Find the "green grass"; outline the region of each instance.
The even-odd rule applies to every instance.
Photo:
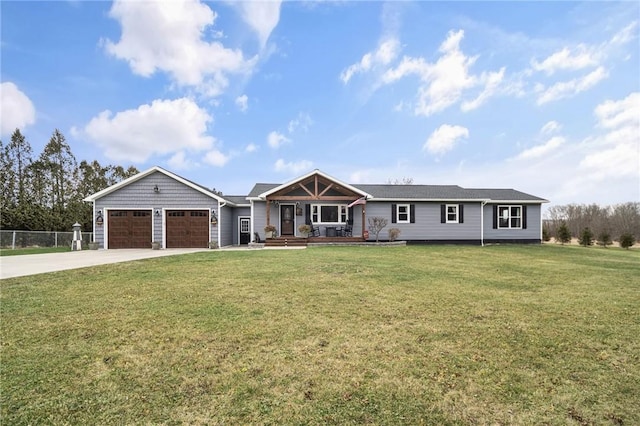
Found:
[[[28,255],[35,254],[55,253],[64,252],[70,252],[71,248],[67,246],[61,246],[59,247],[44,247],[28,248],[6,249],[0,249],[0,256]]]
[[[390,424],[552,424],[640,424],[640,253],[636,251],[542,245],[473,247],[435,246],[388,248],[340,247],[285,251],[213,251],[0,281],[2,301],[1,419],[3,424]]]

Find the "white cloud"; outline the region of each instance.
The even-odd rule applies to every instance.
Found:
[[[535,59],[530,62],[534,70],[544,72],[549,76],[560,70],[577,70],[598,65],[600,59],[594,51],[583,44],[577,46],[573,52],[567,47],[565,47],[546,58],[541,62],[536,61]]]
[[[467,128],[461,126],[444,124],[442,125],[431,134],[423,146],[423,149],[433,154],[441,155],[451,150],[459,139],[469,137],[469,132]]]
[[[340,78],[346,85],[355,74],[369,71],[379,65],[387,65],[397,57],[400,46],[398,40],[395,38],[389,38],[380,42],[376,51],[366,53],[359,62],[354,63],[341,72]]]
[[[537,158],[552,154],[555,151],[562,145],[565,143],[565,138],[558,136],[553,136],[550,140],[543,144],[535,146],[524,151],[519,154],[515,159],[523,160]]]
[[[197,164],[186,157],[184,151],[177,151],[166,163],[173,169],[178,170],[184,170],[191,169],[197,166]]]
[[[615,128],[625,124],[632,124],[640,119],[640,92],[635,92],[630,94],[624,99],[620,101],[614,101],[608,100],[597,106],[595,110],[595,114],[599,121],[599,125],[606,128]]]
[[[291,142],[292,141],[282,134],[276,131],[273,131],[268,134],[267,139],[268,144],[271,148],[275,149],[279,148],[283,144]]]
[[[505,71],[505,66],[498,72],[488,72],[490,73],[483,72],[479,80],[484,83],[485,86],[483,91],[473,100],[463,102],[460,109],[465,112],[476,109],[483,104],[497,92],[499,86],[503,80]]]
[[[282,159],[278,159],[274,166],[275,171],[280,172],[286,172],[294,174],[299,174],[306,171],[310,170],[314,164],[310,161],[306,160],[302,160],[295,162],[286,162]]]
[[[289,122],[288,127],[288,132],[291,134],[298,130],[302,130],[303,132],[307,132],[309,128],[313,123],[313,121],[310,116],[310,115],[306,113],[300,112],[297,117]]]
[[[206,153],[203,159],[204,163],[218,167],[222,167],[229,161],[230,157],[224,154],[218,150],[214,149]]]
[[[106,110],[94,117],[82,129],[72,128],[72,134],[86,138],[101,147],[108,158],[115,160],[126,160],[136,162],[144,162],[152,155],[162,155],[179,152],[183,150],[200,151],[209,149],[215,144],[215,139],[207,134],[207,125],[212,121],[212,117],[187,97],[174,100],[155,100],[150,104],[141,105],[137,108],[116,113]],[[180,161],[179,155],[174,161]]]
[[[2,118],[0,121],[1,124],[0,135],[5,136],[11,135],[17,127],[22,130],[27,126],[35,122],[35,109],[33,104],[27,95],[20,90],[13,82],[4,82],[0,84],[0,94]]]
[[[476,99],[463,104],[462,109],[467,111],[478,107],[496,92],[498,84],[502,81],[504,74],[504,69],[497,72],[483,73],[480,77],[470,74],[469,70],[478,57],[469,57],[460,50],[460,43],[464,36],[464,30],[449,32],[439,49],[441,55],[435,63],[428,63],[422,58],[404,57],[398,66],[387,70],[381,78],[382,84],[389,84],[410,75],[418,75],[421,81],[414,111],[416,115],[429,116],[446,108],[459,101],[464,91],[477,85],[485,84],[484,90]]]
[[[235,100],[235,103],[242,112],[246,112],[248,108],[248,99],[247,95],[240,95],[242,96],[238,96]]]
[[[126,60],[134,73],[146,77],[151,76],[158,70],[168,73],[179,86],[195,87],[199,92],[209,96],[218,96],[228,85],[228,74],[249,72],[258,59],[245,60],[242,51],[225,47],[218,41],[209,42],[203,39],[205,29],[213,25],[217,15],[208,6],[197,0],[169,1],[123,1],[119,0],[114,3],[108,15],[120,22],[122,29],[121,39],[116,43],[109,40],[104,40],[104,46],[107,52],[119,59]]]
[[[258,36],[261,47],[264,47],[272,32],[279,22],[281,1],[277,0],[270,0],[268,1],[246,1],[234,2],[233,5],[239,8],[241,15],[246,23],[255,31]]]
[[[540,105],[553,101],[574,96],[594,86],[602,80],[606,79],[609,75],[608,71],[603,67],[598,67],[598,68],[585,76],[568,81],[556,83],[544,91],[537,99],[537,104]]]
[[[544,135],[551,134],[556,132],[562,129],[562,125],[556,121],[553,120],[548,122],[541,128],[540,133]]]
[[[251,153],[256,151],[260,148],[258,146],[252,143],[251,143],[247,145],[245,149],[246,152]]]
[[[594,113],[598,121],[598,127],[608,129],[608,133],[601,137],[590,140],[584,144],[595,149],[583,158],[580,164],[580,168],[592,174],[597,178],[602,179],[626,176],[636,178],[636,184],[640,184],[640,92],[633,92],[623,99],[618,101],[607,100],[596,107]]]

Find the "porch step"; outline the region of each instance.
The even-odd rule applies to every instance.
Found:
[[[279,237],[266,239],[265,246],[268,247],[283,247],[306,246],[310,243],[321,244],[350,243],[357,243],[365,241],[360,237],[311,237],[307,238],[295,237]]]
[[[307,247],[307,238],[295,237],[284,237],[280,236],[282,237],[271,238],[265,239],[265,247],[292,247],[296,246],[298,247],[303,246]]]

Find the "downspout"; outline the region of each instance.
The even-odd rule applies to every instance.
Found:
[[[226,206],[227,202],[225,201],[222,202],[218,201],[218,222],[217,237],[218,247],[222,247],[221,242],[221,229],[222,217],[222,213],[221,209]]]
[[[485,200],[481,202],[481,246],[484,247],[484,207],[489,201],[490,200]]]

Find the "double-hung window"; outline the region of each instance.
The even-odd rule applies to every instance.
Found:
[[[457,204],[449,204],[447,205],[446,206],[446,223],[457,223],[459,222],[458,215],[459,209],[459,205]]]
[[[397,207],[397,219],[396,223],[410,223],[410,205],[408,204],[398,204]]]
[[[498,228],[505,229],[522,229],[522,206],[498,206]]]

